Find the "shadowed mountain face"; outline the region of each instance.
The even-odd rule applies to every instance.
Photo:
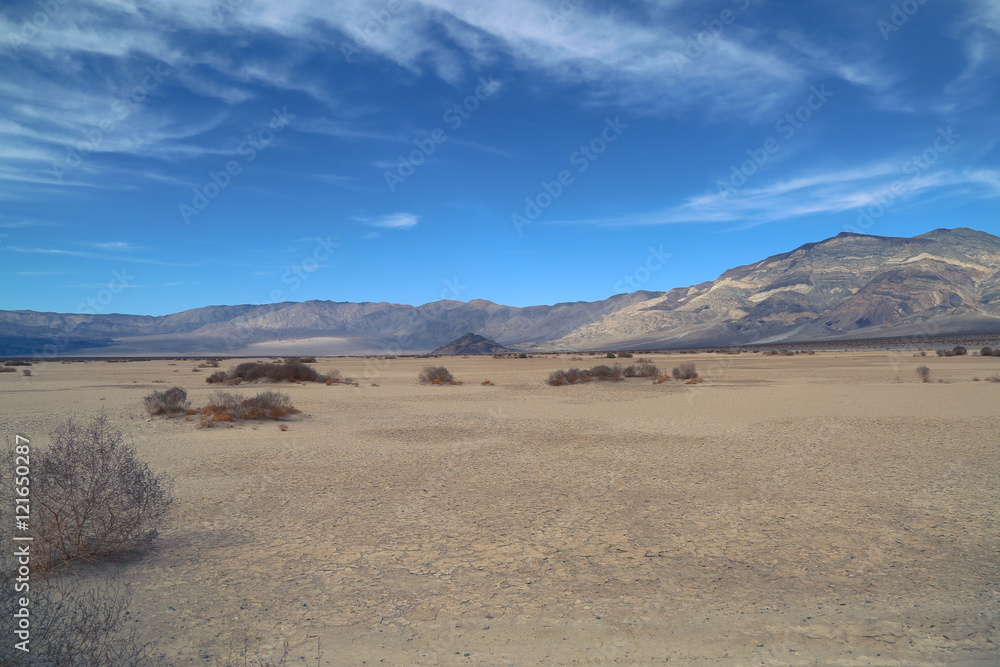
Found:
[[[539,350],[669,347],[972,333],[1000,331],[1000,237],[969,229],[937,230],[912,238],[890,238],[847,233],[748,265],[731,269],[713,281],[665,292],[633,292],[598,301],[515,308],[484,301],[438,301],[417,307],[390,303],[290,302],[263,305],[211,306],[160,317],[110,314],[93,315],[0,311],[0,355],[39,355],[302,354],[389,354],[432,351],[470,331],[505,346]]]
[[[486,354],[501,354],[513,352],[514,351],[482,336],[475,334],[469,333],[449,343],[434,350],[432,354],[453,355]]]

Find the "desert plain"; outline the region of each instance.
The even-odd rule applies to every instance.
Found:
[[[692,361],[705,381],[698,385],[642,379],[553,387],[544,382],[551,370],[611,362],[597,357],[387,359],[319,358],[315,368],[354,377],[359,384],[240,385],[231,390],[248,396],[263,388],[285,391],[302,413],[281,422],[246,422],[196,429],[197,419],[148,417],[141,399],[152,391],[180,385],[197,407],[215,390],[196,360],[49,362],[32,366],[32,377],[0,373],[6,436],[27,435],[38,448],[68,415],[87,420],[103,409],[154,469],[174,475],[177,501],[153,549],[140,560],[79,569],[84,577],[116,571],[133,586],[132,615],[166,665],[217,665],[236,656],[276,660],[285,650],[292,665],[453,664],[1000,665],[1000,387],[1000,358],[915,356],[912,350],[824,350],[813,355],[645,354],[663,370]],[[417,374],[426,364],[445,365],[463,385],[421,386]],[[920,383],[913,369],[929,365],[933,381]]]

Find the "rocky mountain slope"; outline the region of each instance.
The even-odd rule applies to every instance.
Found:
[[[674,289],[648,301],[623,308],[552,342],[553,348],[581,348],[751,344],[794,340],[798,341],[867,338],[909,335],[927,336],[1000,330],[1000,238],[983,232],[962,228],[953,230],[940,229],[911,238],[893,238],[846,233],[725,272],[716,280],[685,288]]]
[[[516,308],[478,299],[466,302],[444,300],[417,306],[386,303],[314,301],[259,305],[211,306],[164,316],[58,314],[29,311],[0,311],[0,355],[26,355],[317,354],[387,354],[427,352],[470,332],[511,348],[542,350],[654,348],[873,338],[910,335],[926,336],[1000,331],[1000,238],[984,232],[963,228],[937,230],[911,238],[894,238],[846,233],[750,264],[730,269],[713,281],[665,292],[640,291],[597,301]]]

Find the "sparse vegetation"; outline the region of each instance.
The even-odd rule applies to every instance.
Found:
[[[240,384],[244,382],[258,382],[262,381],[273,382],[325,382],[329,379],[338,382],[335,372],[329,376],[321,374],[313,368],[298,360],[288,360],[281,363],[244,362],[227,372],[217,371],[206,378],[206,382],[211,383]]]
[[[624,377],[630,378],[635,377],[659,377],[660,372],[657,366],[649,362],[644,362],[626,367],[623,372]]]
[[[422,383],[429,383],[434,384],[451,383],[455,378],[449,370],[443,366],[426,366],[423,371],[419,374],[419,381]]]
[[[4,363],[4,366],[10,367],[21,366],[30,366],[34,365],[30,362],[22,360],[9,360]]]
[[[700,377],[699,376],[694,363],[684,363],[672,370],[672,375],[675,379],[682,380],[688,380]]]
[[[175,386],[171,388],[163,391],[156,391],[148,395],[144,399],[144,404],[149,415],[163,415],[172,416],[176,414],[184,413],[190,402],[187,398],[187,392],[180,387]]]
[[[623,370],[620,365],[614,364],[613,366],[599,365],[591,368],[589,372],[592,379],[596,381],[620,381],[623,376]]]
[[[4,366],[0,366],[0,373],[16,373],[16,369],[11,367]]]
[[[988,346],[984,346],[980,351],[980,355],[984,357],[992,356],[994,351],[992,347]]]
[[[201,421],[199,427],[209,426],[214,422],[229,422],[243,420],[279,420],[302,411],[293,406],[290,397],[284,393],[272,391],[263,391],[252,397],[245,397],[237,393],[225,391],[216,391],[210,399],[208,405],[200,409]]]
[[[29,377],[32,375],[32,371],[28,369],[24,369],[23,371],[22,369],[22,375],[25,377]]]
[[[122,558],[146,550],[157,536],[157,529],[173,503],[172,480],[166,475],[154,473],[147,464],[138,459],[135,446],[127,442],[122,432],[110,424],[106,415],[102,414],[85,424],[69,418],[51,434],[52,445],[31,452],[31,504],[33,537],[32,554],[33,572],[43,573],[75,561],[92,561]],[[9,463],[15,464],[15,450],[7,453]]]
[[[923,365],[916,368],[915,371],[916,375],[924,382],[929,382],[930,380],[931,371],[929,367]]]
[[[202,364],[198,364],[198,368],[219,368],[219,359],[209,358],[211,359],[206,359]]]

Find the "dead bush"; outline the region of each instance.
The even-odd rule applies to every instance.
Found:
[[[613,366],[601,365],[596,366],[590,369],[589,374],[592,379],[596,381],[620,381],[623,376],[623,368],[618,364],[614,364]]]
[[[924,365],[916,367],[915,372],[919,379],[924,382],[929,382],[931,373],[931,369]]]
[[[626,371],[618,363],[611,366],[599,365],[589,369],[582,369],[574,368],[552,372],[546,381],[548,385],[557,386],[586,383],[592,381],[607,381],[616,382],[626,377]]]
[[[694,379],[699,377],[694,363],[684,363],[672,370],[672,375],[675,379],[686,380]]]
[[[326,382],[329,378],[302,362],[295,360],[290,360],[285,362],[273,363],[247,362],[241,363],[227,372],[215,372],[206,378],[206,382],[213,383],[238,384],[245,382]]]
[[[30,362],[22,360],[10,360],[5,362],[4,361],[4,366],[10,367],[21,366],[30,366],[34,365]]]
[[[985,357],[992,356],[993,354],[993,348],[989,346],[984,346],[981,350],[980,352],[981,356]]]
[[[26,595],[15,591],[13,574],[2,577],[3,591],[0,595],[0,612],[3,616],[4,634],[8,638],[0,648],[0,665],[38,665],[68,667],[83,665],[95,667],[138,667],[155,663],[154,646],[152,642],[141,642],[138,637],[138,627],[129,611],[132,598],[131,587],[113,575],[103,583],[87,585],[78,579],[65,577],[46,580],[32,578],[30,585],[31,621],[29,654],[15,647],[18,619],[13,615],[20,610],[19,597]]]
[[[660,376],[660,371],[656,365],[648,362],[638,363],[634,368],[636,369],[635,373],[635,377],[646,378],[648,377],[653,378]]]
[[[16,373],[16,369],[11,367],[4,366],[0,366],[0,373]]]
[[[454,378],[451,372],[447,370],[444,366],[426,366],[423,371],[419,374],[419,381],[422,383],[430,383],[435,384],[450,383]]]
[[[187,392],[179,387],[175,386],[171,388],[163,391],[156,391],[148,395],[144,399],[144,404],[147,410],[150,415],[165,415],[170,416],[183,413],[190,404],[190,402],[187,398]]]
[[[29,377],[32,375],[32,371],[28,369],[24,369],[23,371],[22,369],[22,375],[25,377]]]
[[[994,383],[1000,383],[1000,375],[995,375],[990,377],[989,378],[988,376],[987,381]]]
[[[232,392],[217,391],[210,399],[208,404],[199,411],[202,418],[202,426],[209,425],[213,422],[230,422],[236,420],[280,420],[292,414],[302,412],[293,406],[290,397],[284,393],[272,391],[263,391],[252,397],[246,397]]]
[[[135,446],[102,414],[82,425],[71,417],[51,434],[52,445],[32,452],[31,478],[32,522],[33,533],[32,563],[36,571],[41,573],[78,560],[89,561],[120,559],[147,550],[157,536],[157,529],[173,504],[172,479],[167,475],[154,473],[145,462],[138,459]],[[7,455],[12,465],[16,460],[12,449]]]

